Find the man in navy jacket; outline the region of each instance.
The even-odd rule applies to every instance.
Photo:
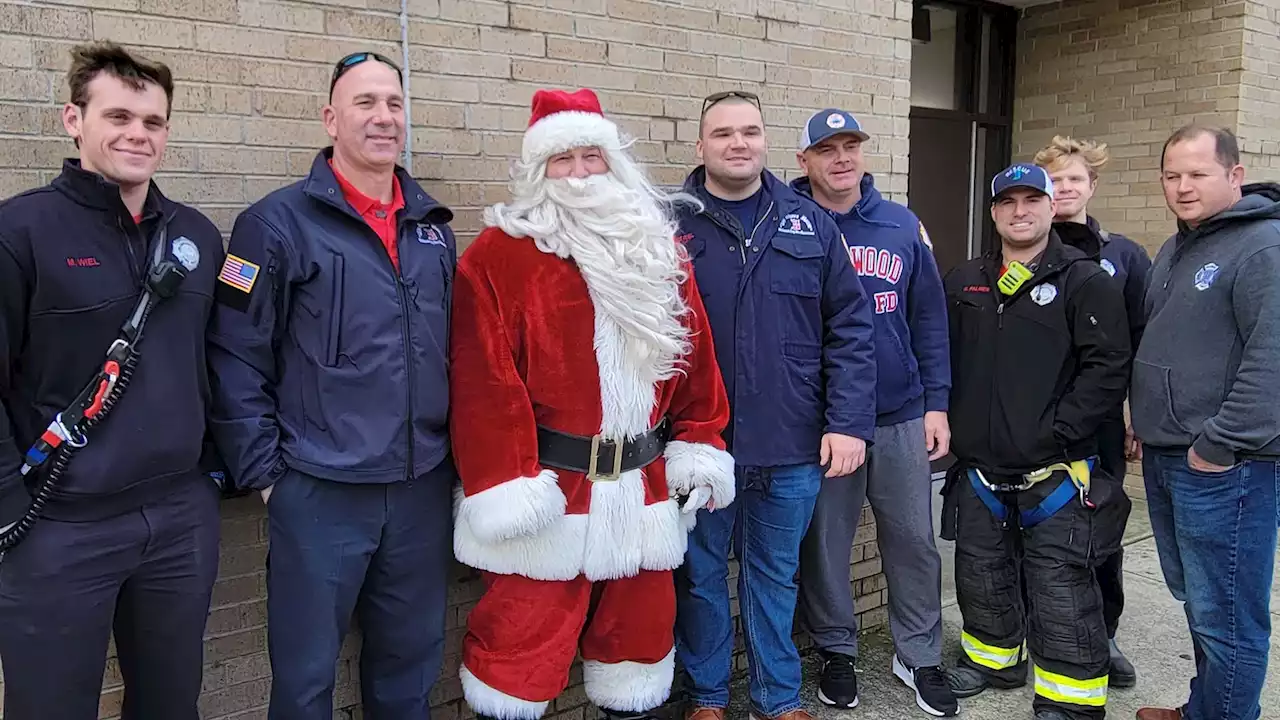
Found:
[[[890,623],[895,645],[893,673],[915,691],[918,706],[937,716],[953,716],[959,708],[941,669],[941,561],[934,542],[930,461],[947,455],[950,440],[947,413],[950,382],[948,323],[943,286],[923,224],[908,208],[882,198],[864,167],[863,142],[870,139],[852,114],[838,109],[824,109],[812,115],[802,130],[798,162],[806,174],[791,184],[829,212],[843,232],[852,266],[857,272],[874,311],[877,370],[877,412],[875,446],[864,465],[853,475],[825,482],[802,551],[801,602],[808,631],[825,659],[819,686],[820,702],[850,709],[859,703],[854,663],[857,655],[857,622],[849,580],[850,553],[864,502],[869,496],[877,521],[879,546],[888,582]]]
[[[689,175],[684,188],[706,205],[702,210],[684,209],[679,217],[681,237],[689,252],[710,323],[718,361],[730,400],[731,418],[724,437],[736,463],[736,512],[698,512],[684,567],[679,572],[677,653],[690,681],[690,720],[722,720],[729,698],[733,629],[726,580],[730,542],[742,567],[737,577],[750,665],[752,717],[808,720],[800,702],[801,666],[791,635],[797,592],[795,581],[800,545],[823,482],[855,472],[874,438],[876,369],[870,304],[850,263],[838,228],[824,210],[765,170],[766,139],[758,98],[748,92],[717,93],[705,99],[697,151],[704,164]]]
[[[165,157],[175,82],[169,69],[110,42],[73,47],[67,76],[69,99],[60,116],[78,151],[49,184],[0,202],[0,538],[0,652],[5,674],[3,712],[7,720],[77,720],[97,717],[109,642],[114,635],[124,688],[123,717],[197,720],[202,681],[203,639],[219,557],[219,490],[203,466],[209,393],[204,336],[224,247],[216,225],[194,208],[167,198],[152,177]],[[154,306],[135,345],[134,370],[117,402],[105,403],[83,435],[87,443],[64,461],[55,453],[24,476],[20,468],[41,454],[37,441],[104,368],[108,350],[134,337],[124,330],[154,269],[186,272],[174,293]],[[34,519],[31,495],[49,479],[55,490],[32,524],[3,532],[21,518]],[[18,545],[8,547],[25,528],[30,530]]]
[[[457,250],[448,224],[453,213],[437,203],[395,162],[403,147],[405,115],[400,71],[391,61],[372,53],[355,53],[337,62],[323,119],[334,146],[318,153],[307,178],[262,198],[237,218],[219,280],[209,351],[214,400],[210,426],[233,479],[240,488],[260,491],[269,514],[268,635],[273,677],[269,716],[272,720],[331,719],[336,659],[356,607],[363,639],[360,677],[366,714],[391,720],[429,717],[429,693],[442,664],[447,575],[451,562],[451,494],[455,475],[449,454],[447,366],[449,291]]]

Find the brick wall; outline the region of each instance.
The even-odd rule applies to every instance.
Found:
[[[1246,168],[1246,180],[1280,180],[1280,126],[1276,122],[1280,115],[1280,0],[1255,0],[1248,3],[1244,24],[1244,56],[1240,90],[1239,131],[1243,140],[1244,163]]]
[[[1027,9],[1020,24],[1014,136],[1014,158],[1027,160],[1057,132],[1095,138],[1109,143],[1113,160],[1102,172],[1100,187],[1090,209],[1107,228],[1129,235],[1154,251],[1168,236],[1174,225],[1159,184],[1159,156],[1164,139],[1178,126],[1192,120],[1235,126],[1248,155],[1249,176],[1257,178],[1275,161],[1263,155],[1280,149],[1280,130],[1274,127],[1280,112],[1280,45],[1277,0],[1071,0]],[[1280,175],[1280,164],[1269,175]]]
[[[504,197],[508,162],[518,151],[532,93],[538,86],[595,87],[608,111],[638,140],[634,149],[661,183],[679,184],[691,166],[701,96],[725,88],[748,88],[761,94],[772,133],[771,165],[791,178],[799,126],[811,111],[831,104],[853,110],[876,139],[868,148],[868,166],[891,199],[906,200],[911,0],[681,0],[407,0],[406,26],[412,129],[412,170],[430,192],[456,209],[455,227],[464,243],[479,229],[480,208]],[[167,194],[202,208],[225,232],[245,205],[303,174],[325,136],[318,120],[332,61],[348,51],[370,48],[399,59],[404,54],[399,0],[311,0],[303,2],[244,0],[108,0],[19,2],[0,0],[0,197],[46,182],[73,147],[63,136],[56,109],[66,98],[64,74],[71,45],[87,39],[115,39],[171,64],[178,79],[171,142],[161,179]],[[265,647],[265,519],[256,497],[226,502],[222,566],[209,623],[202,718],[264,718],[270,679]],[[463,568],[451,579],[448,662],[434,699],[445,720],[463,715],[455,670],[462,626],[480,588]],[[867,515],[851,568],[865,627],[884,623],[885,587]],[[336,717],[360,718],[355,667],[358,637],[345,646],[339,667]],[[116,717],[120,708],[119,670],[108,664],[100,717]],[[585,697],[579,685],[554,706],[561,717],[585,718]]]

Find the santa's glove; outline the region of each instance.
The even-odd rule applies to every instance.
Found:
[[[689,500],[684,504],[685,512],[692,512],[703,507],[713,510],[728,507],[735,500],[734,462],[731,455],[708,444],[671,441],[664,452],[666,474],[668,486],[673,495],[679,497],[688,496]]]

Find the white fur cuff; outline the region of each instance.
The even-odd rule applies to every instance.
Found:
[[[542,717],[549,705],[548,701],[537,702],[524,700],[504,693],[488,685],[475,676],[466,666],[462,665],[459,669],[459,676],[466,701],[476,713],[503,720],[537,720]]]
[[[669,696],[673,680],[675,652],[673,648],[665,658],[654,664],[634,662],[605,663],[591,660],[584,660],[583,669],[585,689],[589,699],[599,707],[617,712],[632,713],[641,713],[653,710],[663,704]]]
[[[537,476],[516,478],[470,496],[460,497],[457,510],[457,524],[468,526],[471,535],[481,542],[493,543],[536,534],[564,515],[566,508],[566,499],[558,484],[558,475],[553,471],[544,469]]]
[[[731,455],[708,444],[670,441],[664,451],[666,476],[669,489],[675,494],[686,495],[695,487],[706,487],[711,491],[713,505],[718,509],[731,505],[735,498],[734,461]]]
[[[522,160],[528,164],[577,147],[599,146],[603,149],[618,149],[620,141],[617,125],[598,114],[576,111],[568,111],[554,114],[540,120],[526,131],[522,145]]]

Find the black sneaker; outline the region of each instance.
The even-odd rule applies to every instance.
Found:
[[[852,657],[836,653],[823,653],[824,661],[819,685],[818,698],[821,702],[829,706],[851,709],[856,708],[859,702],[855,663]]]
[[[928,714],[938,717],[951,717],[958,713],[958,702],[949,685],[947,678],[940,667],[936,666],[915,668],[908,668],[895,653],[892,667],[894,675],[915,692],[917,705]]]

